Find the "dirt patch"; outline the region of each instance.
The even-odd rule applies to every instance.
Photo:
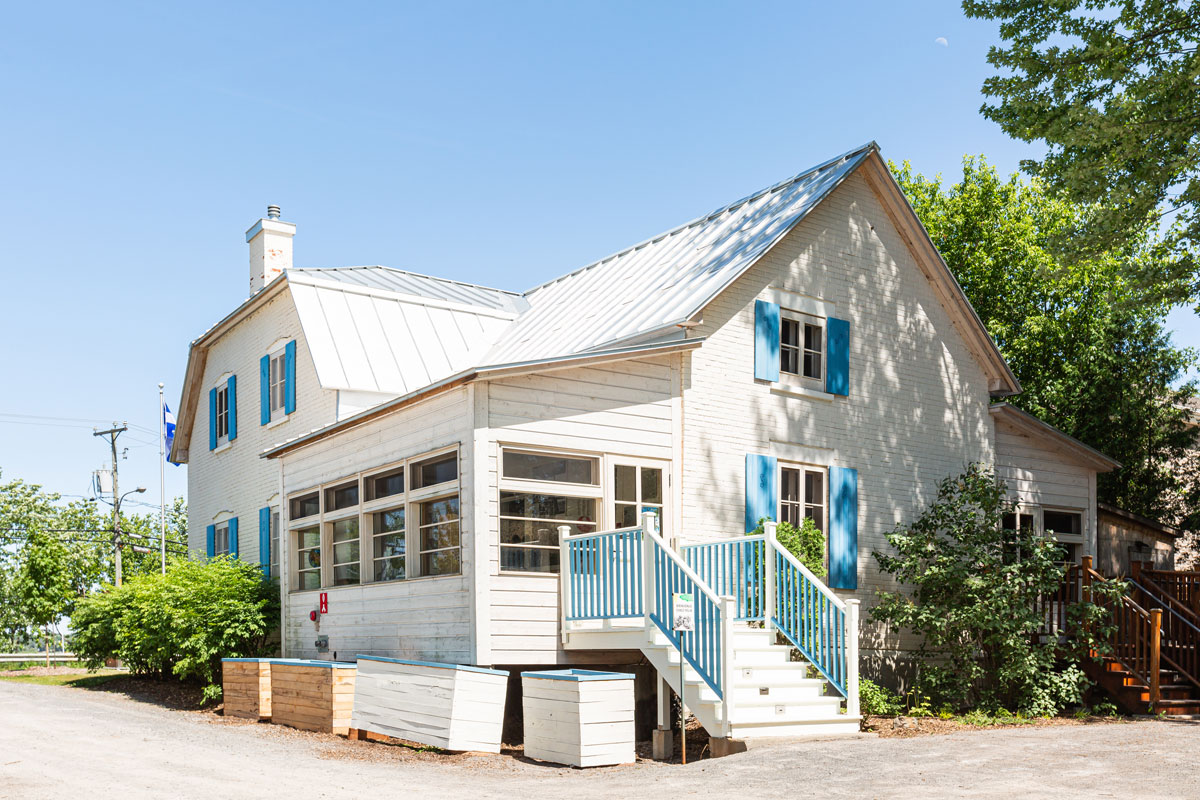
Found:
[[[945,719],[934,717],[884,717],[872,716],[866,718],[863,729],[884,738],[907,738],[972,731],[1056,727],[1074,727],[1090,725],[1128,724],[1131,720],[1121,717],[1090,716],[1079,718],[1070,717],[1038,718],[1008,721],[995,721],[985,724],[974,724],[960,717]]]
[[[159,679],[141,676],[117,676],[93,687],[89,690],[120,694],[137,701],[156,705],[175,710],[213,712],[217,707],[201,708],[202,691],[200,686],[167,679]]]
[[[50,676],[57,675],[84,675],[88,674],[88,670],[82,667],[52,666],[48,667],[43,666],[39,667],[32,667],[24,669],[18,669],[0,670],[0,677]]]

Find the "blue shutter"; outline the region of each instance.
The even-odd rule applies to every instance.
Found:
[[[839,589],[857,589],[858,548],[857,544],[858,522],[858,486],[857,469],[830,466],[829,473],[830,495],[829,572],[829,586]]]
[[[238,540],[238,517],[233,517],[228,521],[229,549],[229,555],[233,558],[237,558],[239,553]]]
[[[217,392],[215,388],[210,390],[209,397],[209,449],[214,450],[217,445],[217,420],[216,422]]]
[[[776,382],[780,377],[780,305],[758,299],[755,304],[755,348],[754,373],[756,379]]]
[[[849,349],[850,325],[847,321],[829,317],[826,324],[827,353],[826,392],[836,395],[847,396],[849,392]]]
[[[265,355],[260,360],[260,425],[265,425],[269,423],[271,419],[270,398],[270,378],[269,374],[270,366],[270,355]]]
[[[753,531],[758,525],[760,520],[764,518],[776,520],[777,494],[776,474],[777,458],[756,454],[746,454],[746,486],[745,531]]]
[[[215,525],[210,524],[206,528],[206,549],[207,557],[211,559],[215,556]]]
[[[285,347],[285,387],[284,410],[287,415],[295,411],[296,403],[295,385],[296,379],[296,345],[295,340],[290,340]]]
[[[270,550],[271,539],[270,534],[270,522],[271,512],[270,507],[264,507],[259,510],[259,558],[264,578],[270,578],[271,555]]]
[[[231,442],[237,438],[237,408],[236,375],[231,375],[227,382],[229,412],[228,437]]]

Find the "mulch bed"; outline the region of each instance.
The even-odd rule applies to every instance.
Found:
[[[865,719],[864,730],[876,734],[882,738],[907,738],[972,731],[1037,727],[1063,727],[1102,724],[1123,724],[1130,721],[1122,717],[1090,716],[1081,718],[1065,717],[1027,719],[1019,722],[1000,722],[984,725],[968,724],[960,718],[942,719],[935,717],[886,717],[870,716]]]
[[[0,670],[0,677],[44,676],[77,674],[82,676],[88,674],[88,670],[79,667],[57,666],[52,666],[48,667],[42,666],[40,667],[32,667],[25,669],[20,669]]]
[[[93,690],[121,694],[136,701],[154,704],[174,710],[195,711],[211,711],[217,707],[201,708],[202,691],[200,686],[167,679],[161,679],[139,676],[117,676],[94,687]]]

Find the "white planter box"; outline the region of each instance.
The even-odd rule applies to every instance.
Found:
[[[522,673],[525,755],[531,758],[583,767],[631,763],[635,761],[634,678],[633,674],[574,669]]]
[[[499,753],[509,672],[468,666],[411,661],[359,655],[357,679],[351,728],[451,750]]]

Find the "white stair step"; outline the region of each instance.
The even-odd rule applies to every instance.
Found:
[[[767,646],[776,645],[777,636],[774,630],[747,628],[733,630],[733,641],[735,649],[743,647]]]
[[[749,705],[735,705],[732,714],[734,724],[774,724],[788,722],[801,722],[811,719],[829,719],[838,715],[842,699],[835,697],[820,697],[786,703]]]
[[[731,726],[731,738],[807,737],[823,737],[853,735],[860,733],[860,721],[858,717],[850,717],[840,713],[835,717],[817,718],[800,721],[781,722],[776,724],[764,723],[735,724]]]
[[[736,667],[777,665],[790,663],[791,652],[790,648],[781,646],[768,646],[764,647],[736,647],[734,654],[734,663]]]
[[[769,686],[791,684],[806,680],[820,680],[808,678],[808,662],[789,662],[782,664],[772,664],[759,666],[743,665],[737,665],[734,677],[735,683],[739,685],[746,685]]]
[[[811,681],[801,684],[792,686],[776,684],[735,685],[733,691],[733,698],[737,706],[745,703],[766,702],[785,703],[790,701],[824,697],[826,685],[823,681]]]

